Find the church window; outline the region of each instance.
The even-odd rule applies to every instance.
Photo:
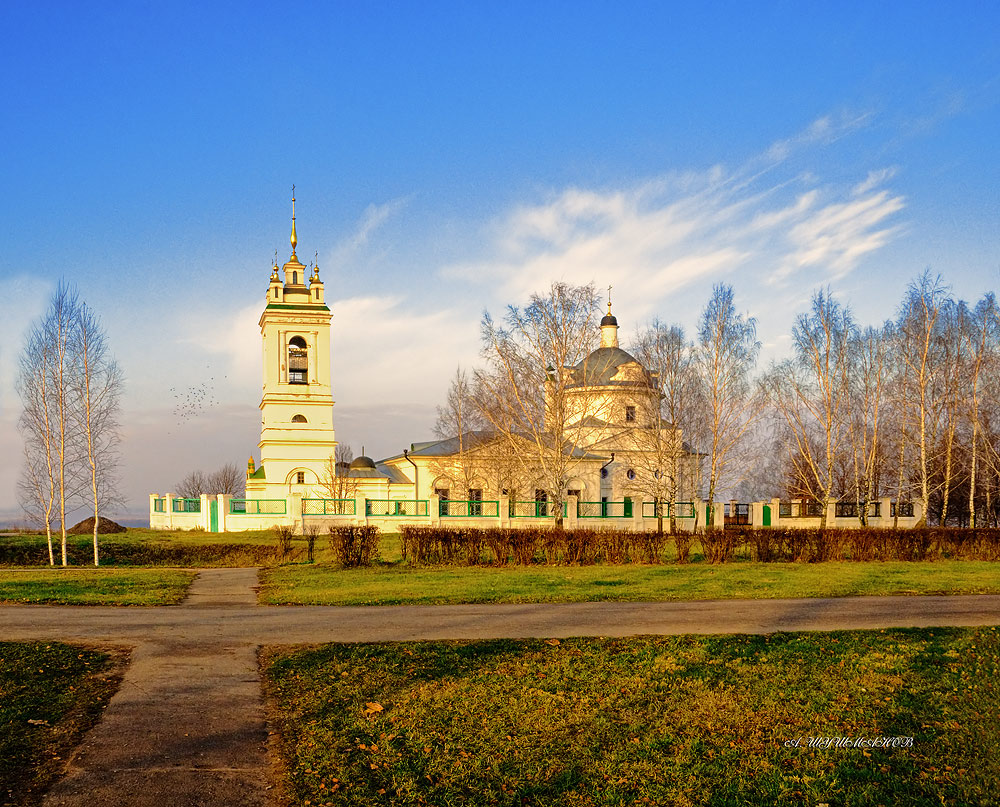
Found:
[[[296,484],[305,484],[305,471],[297,471],[296,474]]]
[[[288,345],[288,382],[294,384],[308,384],[308,353],[306,341],[298,335],[290,339]]]
[[[636,418],[636,406],[625,406],[625,418],[626,422],[635,422]]]
[[[581,489],[567,489],[567,495],[575,497],[578,499],[581,497]]]
[[[608,469],[606,468],[601,468],[601,478],[607,478],[608,476]]]
[[[475,489],[471,488],[468,490],[469,502],[469,516],[482,516],[482,507],[483,493],[482,489]]]
[[[292,422],[295,423],[306,423],[307,421],[306,417],[300,414],[293,415]]]
[[[634,480],[636,476],[636,472],[632,469],[631,468],[627,470],[626,475],[629,480]]]

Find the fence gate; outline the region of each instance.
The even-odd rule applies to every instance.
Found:
[[[770,505],[764,504],[762,510],[762,526],[767,527],[771,527],[771,509]]]
[[[218,517],[218,502],[216,498],[209,501],[210,509],[210,532],[215,533],[219,532]]]

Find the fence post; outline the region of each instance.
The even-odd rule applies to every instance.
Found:
[[[228,519],[230,508],[230,502],[233,497],[231,494],[219,494],[218,499],[219,503],[218,526],[221,533],[228,532]]]
[[[499,498],[499,528],[510,528],[510,497],[501,495]]]
[[[632,524],[630,528],[637,532],[646,532],[645,521],[643,515],[643,509],[644,501],[641,496],[633,500],[632,505]]]
[[[431,493],[428,499],[428,510],[429,524],[432,526],[439,526],[441,522],[440,509],[440,496],[435,493]]]
[[[302,497],[300,492],[291,493],[286,497],[287,505],[287,511],[285,523],[293,527],[295,534],[303,534]]]
[[[831,501],[828,505],[826,515],[826,522],[828,527],[833,527],[837,526],[836,508],[837,501]]]
[[[362,493],[356,493],[354,498],[355,504],[355,525],[362,526],[367,524],[367,501],[366,496]]]
[[[565,529],[573,530],[578,528],[578,497],[574,495],[566,496],[566,517],[564,520],[564,525]]]
[[[154,519],[156,514],[155,505],[156,500],[160,498],[157,494],[149,494],[149,512],[150,528],[153,529],[161,528],[161,525],[154,525]]]
[[[891,514],[891,498],[886,497],[879,500],[879,519],[881,524],[891,523],[890,512]]]
[[[203,530],[207,533],[211,531],[210,522],[210,507],[209,502],[210,494],[202,493],[199,497],[199,507],[201,526]]]
[[[166,518],[166,524],[168,529],[173,529],[173,505],[174,495],[170,493],[166,493],[164,498],[164,502]]]
[[[771,526],[776,527],[780,526],[780,498],[773,498],[771,501]]]

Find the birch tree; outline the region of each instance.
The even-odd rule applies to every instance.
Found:
[[[708,508],[707,529],[714,528],[714,502],[716,493],[722,484],[738,482],[740,453],[746,446],[745,439],[759,412],[751,379],[761,346],[756,337],[756,319],[736,312],[732,287],[724,284],[717,284],[700,318],[694,353],[694,366],[697,372],[701,403],[700,417],[703,421],[708,460],[707,502]]]
[[[98,540],[100,513],[116,500],[115,471],[117,467],[119,432],[118,413],[123,381],[121,370],[111,354],[106,335],[96,314],[84,303],[78,308],[70,345],[72,371],[70,378],[73,399],[72,422],[82,441],[81,464],[86,481],[87,495],[93,514],[93,561],[95,566],[99,565],[99,551]]]
[[[820,528],[825,528],[829,506],[835,497],[837,464],[843,458],[849,402],[850,343],[853,327],[850,311],[833,299],[829,292],[819,291],[813,295],[810,313],[798,315],[792,330],[794,356],[773,368],[765,378],[764,387],[771,401],[784,419],[790,439],[789,457],[796,477],[804,481],[822,505]]]
[[[939,333],[941,312],[950,295],[940,276],[933,276],[926,270],[919,278],[909,284],[901,307],[897,325],[899,336],[898,358],[906,372],[907,382],[911,389],[907,397],[912,411],[909,417],[915,431],[914,439],[917,445],[917,472],[919,483],[921,512],[920,525],[925,526],[932,488],[932,456],[933,442],[929,437],[935,425],[931,422],[935,407],[934,385],[941,362],[941,344]]]
[[[690,484],[693,480],[682,479],[684,473],[683,460],[688,454],[683,443],[683,428],[692,409],[694,386],[692,345],[688,342],[682,328],[656,320],[638,335],[630,351],[649,372],[657,385],[658,401],[655,411],[651,412],[648,427],[628,430],[637,451],[631,458],[634,464],[639,466],[637,475],[629,487],[650,497],[654,500],[658,534],[663,532],[663,503],[668,503],[670,533],[677,533],[677,503],[684,482]]]
[[[507,442],[524,478],[537,480],[555,509],[557,527],[561,528],[566,486],[584,455],[576,446],[575,432],[584,429],[584,419],[579,418],[579,406],[571,401],[572,375],[565,370],[582,361],[589,352],[596,334],[599,315],[599,298],[593,284],[578,287],[556,281],[545,294],[533,294],[524,309],[509,305],[501,325],[485,312],[481,327],[483,354],[488,366],[475,375],[484,402],[483,415],[501,439]]]

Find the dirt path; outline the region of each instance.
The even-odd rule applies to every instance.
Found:
[[[205,570],[196,578],[182,607],[199,607],[201,627],[191,631],[154,629],[136,645],[122,688],[113,698],[101,722],[86,737],[70,761],[67,775],[51,789],[44,802],[45,807],[166,807],[269,805],[272,788],[267,753],[267,732],[254,644],[227,638],[224,631],[210,629],[222,625],[218,606],[255,607],[256,569]]]

